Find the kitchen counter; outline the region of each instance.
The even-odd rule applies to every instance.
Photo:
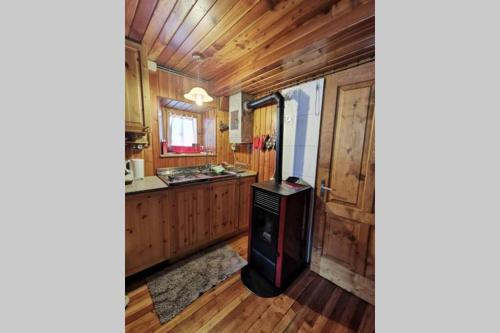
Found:
[[[130,194],[146,192],[159,190],[169,188],[161,179],[156,176],[148,176],[141,180],[138,179],[133,181],[132,184],[125,185],[125,194]]]
[[[134,180],[132,184],[125,185],[125,193],[126,195],[130,194],[134,194],[153,191],[156,191],[169,188],[167,187],[169,186],[158,177],[156,176],[148,176],[141,180]],[[250,170],[245,171],[245,172],[237,174],[237,178],[241,178],[255,176],[257,175],[257,172]],[[186,185],[194,185],[199,183],[194,182]]]

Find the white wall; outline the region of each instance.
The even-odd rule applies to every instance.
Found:
[[[285,105],[283,151],[283,180],[290,176],[295,176],[301,178],[310,184],[313,188],[313,194],[315,184],[321,117],[322,107],[324,78],[316,80],[282,90],[282,94],[285,99]],[[312,242],[314,195],[312,195],[310,203],[310,211],[307,228],[307,251],[306,260],[310,263]]]
[[[284,134],[283,145],[283,179],[292,176],[300,177],[314,187],[316,174],[316,168],[322,106],[324,78],[304,83],[300,85],[288,88],[283,90],[282,94],[285,98]]]

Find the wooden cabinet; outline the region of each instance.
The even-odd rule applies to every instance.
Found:
[[[125,51],[125,124],[127,129],[134,129],[141,130],[144,126],[144,118],[142,85],[141,66],[140,51],[132,46],[126,44]]]
[[[142,53],[142,49],[140,45],[126,40],[125,47],[125,132],[144,132],[146,127],[149,127],[150,121],[149,80],[149,73],[147,67],[147,62],[145,57]]]
[[[189,250],[194,247],[210,241],[210,184],[205,185],[196,185],[184,187],[176,189],[168,189],[168,195],[169,199],[167,204],[168,216],[170,223],[170,236],[171,254],[174,256]]]
[[[374,64],[369,63],[357,67],[330,75],[326,77],[317,176],[317,200],[315,219],[315,226],[312,255],[311,269],[341,287],[373,304],[374,298],[375,263],[374,256],[375,243],[374,232],[375,220],[374,215],[375,177],[375,87]],[[322,184],[330,190],[321,190]]]
[[[239,199],[238,210],[238,230],[244,230],[248,229],[251,206],[250,207],[251,199],[251,184],[255,183],[256,181],[255,177],[246,177],[248,178],[243,178],[239,181],[238,186],[238,195]]]
[[[125,229],[126,257],[126,276],[133,274],[167,259],[178,259],[211,244],[235,234],[248,228],[250,209],[250,185],[256,181],[255,176],[245,178],[235,179],[204,184],[196,184],[155,192],[139,194],[126,195]]]
[[[125,203],[125,267],[127,276],[157,263],[163,260],[170,254],[166,245],[169,241],[168,229],[165,225],[165,210],[166,192],[155,192],[150,193],[130,195],[126,196]]]
[[[212,209],[211,237],[214,239],[231,233],[237,230],[237,218],[236,211],[238,206],[236,192],[237,180],[230,180],[228,181],[224,181],[212,183],[211,188],[211,201],[210,205]]]

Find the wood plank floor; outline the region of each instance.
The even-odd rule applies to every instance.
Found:
[[[130,302],[125,312],[125,331],[129,333],[138,332],[253,332],[374,332],[375,312],[374,307],[309,270],[305,270],[283,295],[273,298],[261,298],[248,291],[241,282],[239,272],[205,293],[170,321],[161,325],[153,309],[152,300],[145,284],[129,292]],[[247,258],[247,235],[233,238],[227,242],[243,257]]]

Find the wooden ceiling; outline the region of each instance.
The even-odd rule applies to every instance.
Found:
[[[142,43],[149,59],[161,65],[192,76],[199,76],[211,83],[211,95],[227,95],[241,90],[251,93],[263,93],[367,59],[373,58],[375,54],[375,27],[374,0],[126,0],[125,31],[127,38]],[[195,52],[201,53],[205,59],[201,63],[194,61],[191,56]]]

